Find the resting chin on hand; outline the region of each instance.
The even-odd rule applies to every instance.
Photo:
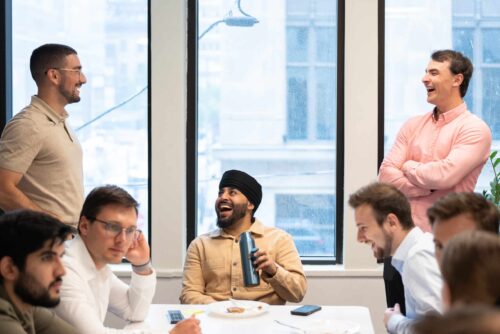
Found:
[[[199,325],[200,324],[200,320],[196,319],[194,315],[191,316],[191,317],[180,322],[171,330],[168,332],[171,334],[199,334],[201,333],[201,329]]]
[[[398,303],[396,303],[393,308],[387,308],[385,312],[384,313],[384,324],[387,329],[388,327],[388,323],[390,319],[393,315],[397,314],[401,315],[400,307]]]
[[[132,264],[133,268],[138,274],[145,275],[151,274],[152,271],[151,268],[145,268],[145,270],[136,271],[134,267],[141,267],[149,264],[150,258],[150,249],[148,244],[144,236],[141,231],[137,239],[133,241],[129,249],[125,255],[126,259]]]

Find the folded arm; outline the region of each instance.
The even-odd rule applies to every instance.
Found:
[[[409,145],[410,130],[407,129],[407,124],[400,131],[397,136],[394,145],[384,159],[380,167],[378,179],[380,182],[389,183],[393,185],[405,194],[408,198],[426,196],[431,193],[429,189],[426,189],[412,183],[408,178],[403,171],[403,166],[407,160]]]
[[[403,168],[404,174],[409,181],[416,186],[431,189],[448,189],[456,185],[466,176],[476,168],[483,165],[486,161],[489,155],[492,140],[491,133],[485,125],[483,126],[466,129],[459,135],[450,152],[444,159],[423,163],[411,160],[404,163]]]

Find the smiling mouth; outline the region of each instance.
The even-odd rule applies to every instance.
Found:
[[[230,202],[223,202],[219,203],[218,207],[217,207],[220,212],[225,212],[230,211],[234,208],[233,207]]]

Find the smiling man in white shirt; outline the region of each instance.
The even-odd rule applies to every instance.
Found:
[[[440,272],[434,254],[433,236],[429,233],[425,233],[419,228],[415,226],[412,219],[410,205],[404,194],[391,185],[382,183],[373,183],[360,189],[349,197],[349,205],[355,209],[355,219],[358,230],[357,238],[359,242],[363,242],[371,245],[372,249],[382,249],[385,257],[392,256],[392,264],[401,275],[403,281],[406,307],[406,317],[401,314],[399,305],[395,304],[393,308],[388,308],[385,312],[384,321],[389,333],[408,333],[412,323],[430,311],[441,312],[441,292],[442,282]]]
[[[85,200],[82,211],[78,228],[80,234],[73,240],[68,242],[66,254],[63,259],[67,273],[61,289],[61,303],[56,309],[58,315],[73,325],[84,334],[117,333],[125,333],[128,331],[108,328],[103,325],[107,310],[128,321],[141,321],[145,319],[155,292],[156,274],[150,263],[150,248],[141,231],[137,229],[138,203],[124,190],[116,186],[104,186],[93,189]],[[124,257],[132,264],[131,284],[127,285],[114,274],[107,264],[120,264]],[[191,318],[178,324],[170,333],[199,333],[199,320]]]

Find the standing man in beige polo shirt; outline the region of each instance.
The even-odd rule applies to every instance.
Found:
[[[80,101],[80,87],[87,82],[76,51],[69,46],[57,44],[45,44],[34,50],[30,60],[30,70],[38,89],[37,95],[33,96],[30,104],[8,122],[0,139],[0,208],[5,211],[23,208],[46,212],[71,225],[76,226],[83,201],[82,149],[73,131],[66,122],[68,115],[65,109],[65,105]]]

